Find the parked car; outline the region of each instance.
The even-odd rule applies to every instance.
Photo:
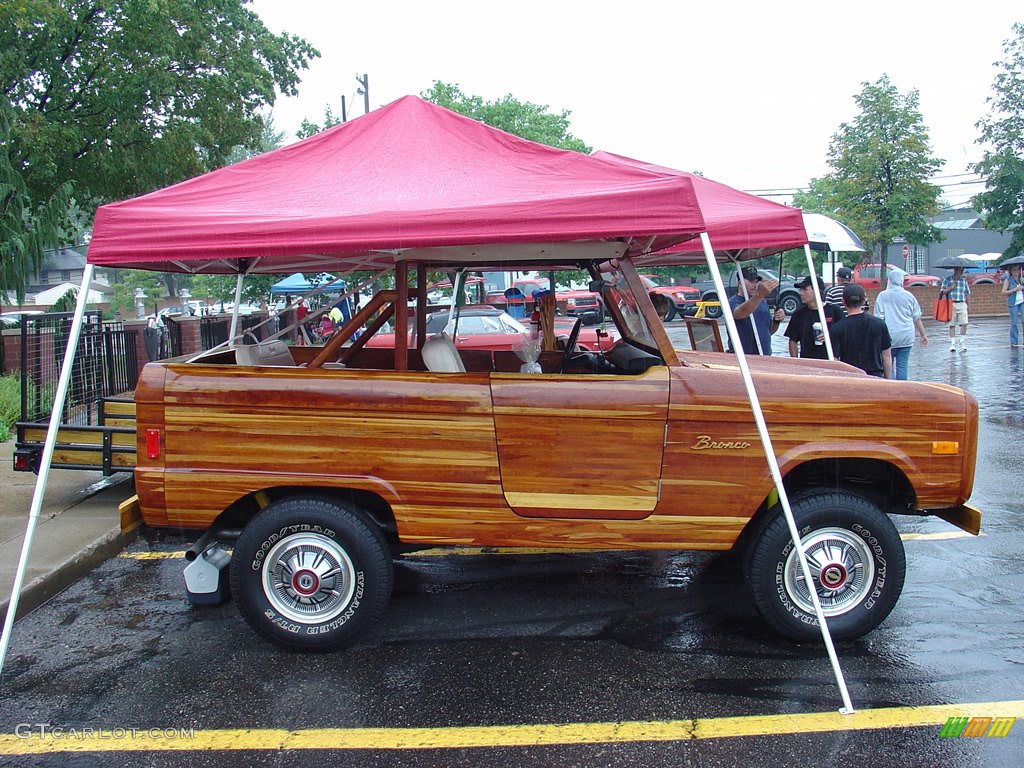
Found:
[[[664,323],[671,320],[677,315],[684,316],[696,314],[697,309],[697,303],[701,298],[701,292],[693,286],[662,285],[660,276],[653,274],[642,274],[641,277],[648,289],[649,293],[665,295],[672,301],[667,310],[662,316]]]
[[[974,267],[965,269],[964,274],[970,285],[979,284],[993,284],[1000,283],[1002,268],[996,266],[988,266],[984,267]]]
[[[853,275],[852,282],[859,284],[866,288],[876,288],[881,289],[885,288],[880,275],[881,265],[877,263],[868,263],[866,264],[858,264],[852,267]],[[942,278],[929,274],[908,274],[904,277],[904,287],[921,286],[930,286],[939,287]],[[886,263],[887,270],[896,269],[895,265]]]
[[[42,310],[22,310],[18,311],[8,312],[0,314],[0,329],[8,329],[16,327],[20,327],[23,317],[43,314]]]
[[[475,305],[460,308],[454,341],[458,349],[514,350],[528,332],[526,325],[502,310],[490,306]],[[585,328],[580,330],[577,346],[586,351],[606,351],[613,346],[615,339],[612,335],[595,329]],[[429,337],[444,330],[449,318],[449,311],[428,313],[426,330]],[[367,347],[394,347],[394,333],[382,334],[378,333],[366,343]],[[576,320],[565,318],[556,318],[556,335],[568,337]]]
[[[781,308],[787,316],[791,316],[801,305],[799,291],[796,287],[793,280],[787,278],[780,281],[778,288],[770,294],[766,299],[769,305]],[[713,282],[709,281],[703,281],[695,284],[695,288],[700,291],[701,301],[710,302],[718,302],[719,298]],[[737,293],[737,272],[734,271],[725,278],[727,294],[731,297]],[[708,306],[705,313],[707,317],[714,318],[721,317],[722,313],[721,305],[716,306]],[[776,273],[767,269],[758,269],[759,274],[763,280],[779,280]]]
[[[572,289],[560,290],[556,289],[556,302],[559,310],[571,317],[580,317],[585,325],[591,325],[601,323],[604,319],[604,306],[599,296],[589,291]],[[549,281],[545,278],[525,278],[513,281],[512,287],[518,288],[526,298],[528,309],[532,301],[532,297],[535,292],[549,289]]]

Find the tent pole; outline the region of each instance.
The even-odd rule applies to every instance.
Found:
[[[2,672],[17,610],[32,543],[39,518],[60,424],[69,386],[74,361],[83,322],[84,313],[95,265],[87,262],[83,271],[82,283],[77,299],[75,312],[61,368],[36,482],[25,531],[24,540],[0,640],[0,674]]]
[[[828,324],[825,317],[823,296],[819,290],[817,276],[814,270],[813,258],[809,244],[805,244],[804,248],[808,266],[808,273],[811,277],[811,283],[812,289],[816,297],[817,310],[823,333],[824,342],[827,354],[829,360],[835,360],[833,348],[831,343]]]
[[[229,334],[229,347],[235,346],[236,336],[237,338],[238,322],[241,296],[245,274],[244,272],[239,272],[237,276],[233,309]]]
[[[793,541],[801,541],[764,417],[760,403],[739,337],[731,306],[726,301],[722,306],[728,333],[736,353],[738,363],[765,455]],[[844,706],[838,711],[843,714],[852,714],[854,710],[829,630],[815,589],[811,588],[809,592],[822,635],[832,666]],[[700,234],[705,256],[719,295],[724,297],[725,291],[720,271],[707,233]],[[807,584],[813,585],[813,581],[802,543],[797,549],[801,570]]]

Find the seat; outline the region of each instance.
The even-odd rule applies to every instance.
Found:
[[[465,372],[466,370],[453,339],[443,331],[430,337],[424,342],[421,352],[422,360],[428,371],[435,372]]]
[[[237,364],[247,366],[262,366],[295,367],[296,364],[287,345],[279,338],[248,345],[242,345],[235,347],[235,356]]]

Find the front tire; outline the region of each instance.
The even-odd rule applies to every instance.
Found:
[[[317,496],[297,496],[277,500],[259,512],[244,529],[234,548],[230,567],[231,587],[242,615],[250,626],[270,641],[292,650],[327,652],[351,643],[381,615],[390,597],[393,579],[393,565],[386,541],[378,527],[367,520],[357,508],[349,509],[333,499]]]
[[[782,308],[786,316],[792,316],[800,306],[801,303],[798,296],[790,294],[783,295],[779,306]]]
[[[723,313],[721,304],[714,306],[705,306],[705,317],[713,319],[718,319],[722,317]],[[715,302],[719,301],[717,294],[709,294],[702,298],[702,301],[709,302]]]
[[[862,497],[844,492],[819,492],[798,498],[791,506],[804,546],[815,588],[833,639],[852,639],[862,636],[876,627],[886,618],[896,604],[904,583],[906,564],[902,542],[890,519],[873,504]],[[765,526],[753,544],[748,576],[755,605],[767,622],[782,635],[796,641],[811,641],[821,635],[809,592],[785,518],[780,514]]]

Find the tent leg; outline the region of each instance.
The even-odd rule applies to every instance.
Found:
[[[793,541],[801,541],[764,417],[761,406],[739,338],[735,320],[728,302],[722,302],[723,315],[729,336],[736,351],[737,359],[766,458]],[[844,706],[839,711],[843,714],[852,714],[854,710],[826,620],[819,601],[816,590],[810,588],[809,592]],[[726,296],[725,288],[710,240],[706,233],[700,234],[708,266],[720,296]],[[800,567],[807,584],[814,584],[806,557],[802,541],[797,550]]]
[[[830,338],[829,327],[824,312],[824,300],[817,283],[817,276],[814,270],[813,258],[809,244],[805,244],[804,248],[808,266],[808,273],[811,277],[811,283],[816,299],[818,309],[819,321],[823,330],[823,336],[827,354],[828,360],[835,360],[834,353]]]
[[[229,334],[229,346],[236,346],[236,340],[238,328],[238,321],[241,295],[245,276],[245,272],[238,272],[234,297],[234,303]]]
[[[17,610],[32,543],[37,525],[54,452],[57,435],[70,382],[71,375],[94,269],[94,264],[86,263],[76,305],[72,326],[59,377],[47,433],[25,531],[24,540],[0,640],[0,674],[2,672]]]

